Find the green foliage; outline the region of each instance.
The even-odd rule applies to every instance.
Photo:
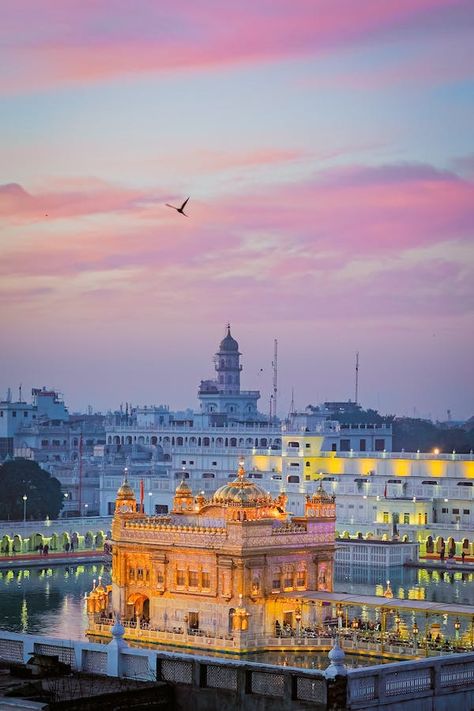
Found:
[[[446,428],[435,425],[431,421],[413,418],[397,418],[393,424],[393,451],[399,452],[403,449],[408,452],[416,452],[419,448],[420,452],[431,452],[436,448],[445,453],[450,453],[454,450],[458,453],[469,453],[474,447],[474,429]]]
[[[44,470],[35,462],[24,459],[17,459],[6,462],[0,466],[0,520],[22,520],[24,508],[23,495],[27,495],[27,519],[45,519],[47,515],[52,519],[57,518],[63,504],[63,499],[59,481]]]

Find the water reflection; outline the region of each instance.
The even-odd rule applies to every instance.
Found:
[[[93,579],[102,576],[105,585],[110,584],[110,567],[103,564],[82,564],[78,565],[34,567],[15,570],[0,570],[0,628],[12,631],[44,635],[72,640],[85,638],[84,632],[87,626],[87,619],[84,601],[84,595],[92,589]],[[407,599],[423,599],[451,603],[474,604],[473,574],[419,569],[392,568],[389,573],[384,569],[353,567],[336,564],[335,577],[335,591],[374,595],[377,585],[383,589],[389,576],[395,597]],[[286,652],[274,651],[246,655],[249,660],[275,664],[311,668],[324,668],[328,665],[327,652],[317,653]],[[347,664],[356,666],[380,663],[378,659],[367,657],[352,657],[347,654]]]
[[[443,603],[452,603],[474,605],[474,592],[471,585],[474,580],[474,573],[466,573],[449,571],[400,567],[387,569],[383,568],[355,566],[344,564],[336,563],[335,570],[334,588],[336,592],[346,592],[351,594],[370,595],[383,595],[388,578],[395,598],[401,599],[422,600]]]
[[[110,569],[101,563],[89,565],[76,565],[10,570],[0,570],[0,628],[11,631],[45,635],[70,639],[84,639],[84,633],[87,623],[84,601],[85,593],[90,591],[93,578],[102,575],[106,584],[110,583]]]

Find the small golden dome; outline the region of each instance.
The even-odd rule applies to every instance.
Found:
[[[192,491],[189,485],[184,477],[183,478],[176,488],[175,493],[181,495],[192,495]]]
[[[117,499],[128,499],[135,498],[135,495],[133,490],[129,484],[127,483],[129,482],[124,481],[118,490],[117,495]]]
[[[319,486],[315,492],[312,497],[313,501],[318,498],[322,502],[328,502],[326,503],[334,502],[335,498],[334,496],[325,491],[320,481]]]

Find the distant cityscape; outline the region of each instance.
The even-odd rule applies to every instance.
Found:
[[[474,417],[463,423],[448,421],[435,424],[422,420],[381,416],[376,410],[364,410],[359,403],[348,401],[310,405],[303,411],[291,411],[283,421],[275,413],[263,414],[258,410],[259,392],[241,389],[240,347],[229,329],[214,356],[215,378],[202,380],[198,389],[198,408],[175,413],[165,405],[123,406],[104,415],[91,412],[71,415],[59,392],[44,387],[33,389],[31,403],[9,395],[0,404],[0,461],[20,457],[35,461],[60,481],[64,499],[62,516],[113,515],[116,494],[126,467],[129,479],[136,490],[143,484],[147,512],[162,514],[170,510],[177,482],[185,477],[194,491],[211,492],[234,475],[237,459],[243,455],[250,478],[258,479],[273,496],[283,491],[289,496],[289,508],[297,514],[303,512],[306,495],[313,494],[320,481],[328,492],[336,494],[337,528],[339,535],[373,532],[377,536],[392,536],[394,532],[425,545],[439,538],[454,536],[459,552],[466,539],[471,543],[474,514],[473,486],[474,480]]]

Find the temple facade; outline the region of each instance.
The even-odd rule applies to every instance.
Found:
[[[274,498],[247,476],[241,459],[236,477],[208,497],[202,492],[195,495],[184,479],[177,485],[172,512],[165,516],[145,516],[126,478],[118,491],[113,522],[112,584],[107,591],[100,585],[88,596],[89,634],[107,634],[112,617],[120,615],[129,636],[146,640],[200,648],[212,642],[214,648],[241,651],[264,648],[284,626],[295,629],[306,622],[301,597],[310,591],[332,591],[335,527],[335,498],[320,488],[306,500],[304,516],[292,516],[286,511],[287,497],[283,492]]]

